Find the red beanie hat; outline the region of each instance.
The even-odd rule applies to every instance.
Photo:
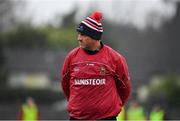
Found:
[[[77,31],[86,35],[96,40],[100,40],[102,35],[103,31],[101,20],[102,20],[102,13],[98,11],[93,12],[89,17],[88,17],[80,23],[77,29]]]

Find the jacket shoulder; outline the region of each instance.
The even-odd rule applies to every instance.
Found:
[[[72,57],[76,55],[80,48],[78,47],[75,48],[68,53],[67,57]]]
[[[116,60],[123,59],[125,58],[119,53],[117,51],[106,45],[105,47],[107,48],[107,51],[110,57]]]

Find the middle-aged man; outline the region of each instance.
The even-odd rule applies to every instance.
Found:
[[[77,39],[79,43],[79,47],[72,50],[67,56],[65,60],[63,65],[61,74],[62,80],[62,87],[68,102],[68,110],[70,117],[70,119],[75,120],[81,119],[86,120],[101,120],[99,119],[108,120],[116,120],[116,117],[125,103],[126,103],[129,96],[131,87],[129,74],[127,65],[124,57],[114,50],[108,46],[102,43],[101,38],[103,31],[101,22],[102,18],[102,13],[98,11],[95,11],[88,17],[80,23],[77,29],[78,34]]]

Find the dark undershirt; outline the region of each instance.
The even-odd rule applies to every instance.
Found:
[[[102,49],[104,45],[102,44],[104,43],[100,42],[101,46],[99,50],[93,50],[95,51],[84,49],[87,54],[93,55],[99,52],[100,50],[101,49]]]

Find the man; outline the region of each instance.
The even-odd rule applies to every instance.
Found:
[[[29,120],[34,121],[40,120],[39,119],[39,113],[38,108],[33,98],[32,97],[28,97],[26,100],[26,103],[22,105],[21,109],[18,115],[18,120],[29,121]]]
[[[126,115],[125,108],[123,106],[121,111],[116,118],[117,120],[118,121],[125,121],[126,119]]]
[[[150,116],[149,117],[150,121],[163,121],[165,116],[163,109],[162,110],[159,106],[155,106],[151,112],[150,111]]]
[[[126,103],[128,98],[130,94],[130,79],[126,62],[123,56],[122,56],[117,52],[108,46],[103,44],[100,40],[103,32],[102,23],[101,25],[102,16],[102,12],[95,11],[88,17],[80,23],[77,29],[78,35],[77,39],[79,43],[79,47],[72,50],[67,56],[65,60],[63,65],[61,74],[62,80],[62,87],[68,102],[68,110],[70,115],[70,119],[96,120],[105,119],[116,120],[116,117],[125,103]]]
[[[136,120],[141,121],[145,121],[146,119],[145,112],[143,106],[140,105],[137,101],[133,101],[130,105],[127,111],[127,120],[133,121],[131,120],[138,121]]]

